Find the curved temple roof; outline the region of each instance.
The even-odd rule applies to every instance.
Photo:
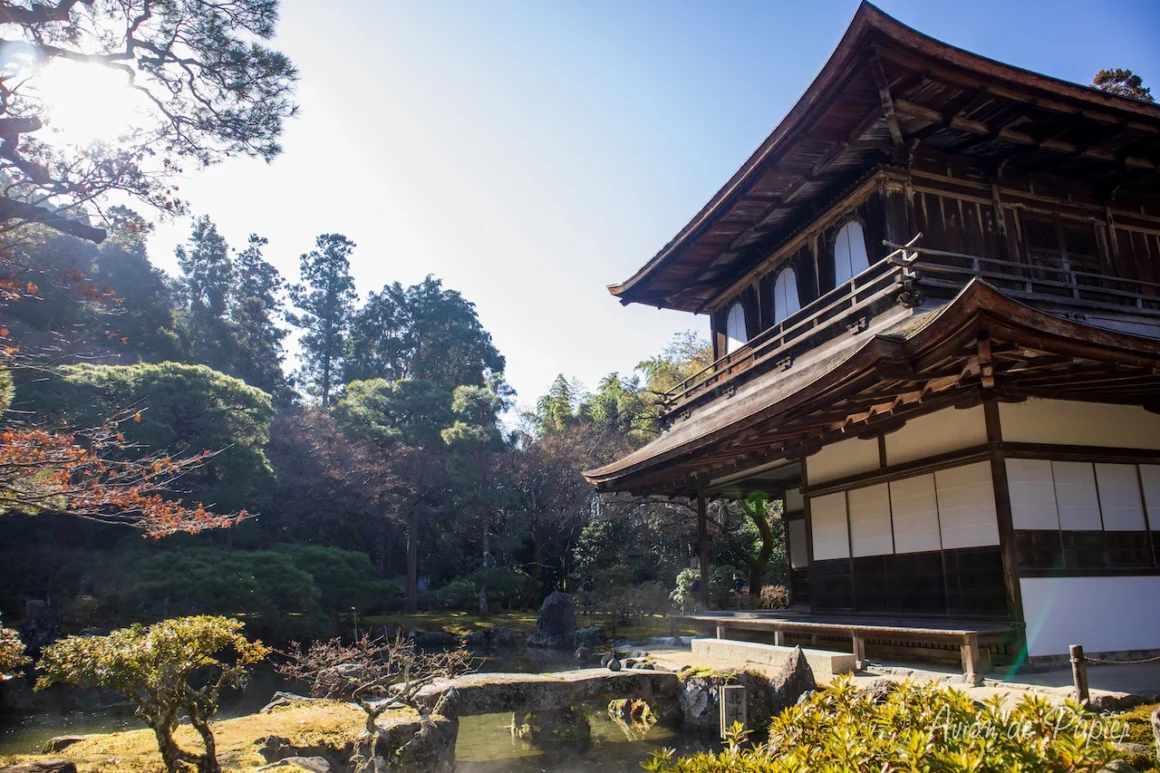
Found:
[[[962,148],[965,139],[976,145],[967,153],[993,165],[1017,156],[1013,163],[1033,166],[1047,158],[1056,171],[1074,170],[1088,179],[1108,179],[1108,186],[1132,187],[1135,172],[1151,177],[1160,165],[1160,107],[999,63],[929,38],[863,1],[833,54],[796,104],[743,165],[693,219],[643,267],[627,280],[608,289],[625,304],[632,302],[698,312],[829,203],[879,165],[902,162],[914,138],[933,148]]]
[[[691,494],[707,474],[726,474],[742,466],[800,453],[804,445],[849,436],[934,409],[979,397],[983,391],[977,371],[979,340],[988,340],[988,351],[995,353],[995,376],[1002,376],[1004,387],[990,393],[1005,400],[1037,395],[1076,400],[1080,390],[1102,377],[1125,386],[1128,378],[1139,381],[1133,388],[1160,395],[1160,341],[1108,330],[1069,320],[1015,301],[981,280],[974,279],[952,302],[935,310],[903,318],[885,330],[869,330],[801,361],[790,370],[763,373],[726,400],[717,400],[672,427],[654,441],[612,464],[583,473],[599,490]],[[962,375],[944,376],[948,370]]]

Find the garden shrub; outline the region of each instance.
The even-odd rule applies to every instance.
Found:
[[[478,609],[479,603],[479,590],[475,582],[469,578],[458,578],[448,583],[434,593],[441,608],[463,611]]]
[[[1123,756],[1112,745],[1119,733],[1115,722],[1088,714],[1074,701],[1057,707],[1041,696],[1027,695],[1011,710],[1005,710],[1000,697],[979,704],[962,692],[930,684],[904,683],[878,704],[870,693],[857,690],[847,675],[812,696],[808,702],[788,708],[772,721],[767,742],[745,749],[735,738],[722,753],[705,752],[677,759],[671,751],[660,752],[643,766],[654,773],[801,773],[808,771],[944,771],[952,773],[1005,773],[1009,771],[1070,771],[1074,773],[1095,773],[1112,760]]]
[[[527,585],[527,574],[510,569],[493,567],[488,569],[481,569],[469,577],[454,579],[435,592],[441,608],[463,611],[478,611],[480,590],[484,582],[487,586],[489,606],[510,608],[518,605],[523,598]]]
[[[310,574],[319,590],[322,609],[327,612],[347,612],[353,607],[361,613],[395,611],[401,606],[403,590],[397,581],[376,579],[370,559],[365,553],[329,547],[287,544],[274,546],[274,551],[289,558],[296,568]]]
[[[719,609],[736,606],[731,596],[734,574],[740,571],[731,566],[710,567],[709,584],[709,603],[712,608]],[[699,577],[699,570],[695,568],[688,568],[681,571],[677,576],[674,590],[670,593],[670,598],[675,608],[685,613],[692,611],[695,599],[691,588],[693,581]]]
[[[215,547],[164,549],[143,548],[82,553],[60,572],[58,587],[61,595],[80,585],[91,588],[83,609],[68,606],[69,622],[74,629],[116,621],[123,623],[192,614],[217,614],[245,618],[249,630],[271,641],[315,638],[332,634],[336,616],[349,613],[353,606],[361,615],[373,610],[390,610],[398,607],[403,593],[397,581],[376,579],[369,558],[363,553],[325,547],[282,545],[270,550],[234,550]]]
[[[136,715],[154,731],[166,770],[175,773],[193,764],[200,772],[220,771],[210,723],[216,713],[221,689],[243,685],[249,666],[264,659],[270,650],[259,642],[250,642],[241,634],[242,622],[209,615],[168,620],[149,627],[136,625],[101,636],[70,636],[46,648],[39,664],[42,673],[35,686],[42,690],[57,682],[118,691],[137,705]],[[183,717],[191,723],[202,739],[205,754],[197,755],[179,747],[173,735]],[[194,689],[190,681],[196,681],[201,685]]]
[[[767,585],[762,588],[760,595],[760,608],[769,610],[778,609],[786,609],[789,605],[789,593],[787,588],[782,585]]]

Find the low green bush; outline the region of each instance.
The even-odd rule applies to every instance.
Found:
[[[903,684],[878,704],[871,695],[856,689],[849,677],[841,677],[802,705],[792,706],[773,720],[767,742],[747,749],[736,734],[724,751],[677,758],[671,750],[658,753],[643,767],[653,773],[804,773],[808,771],[943,771],[950,773],[1007,773],[1011,771],[1068,771],[1074,773],[1096,773],[1112,760],[1122,757],[1112,744],[1123,732],[1114,721],[1088,714],[1075,702],[1056,707],[1041,696],[1026,695],[1014,708],[1005,711],[1001,697],[979,704],[962,692],[933,685]]]
[[[455,579],[434,592],[440,608],[461,611],[473,611],[479,608],[480,587],[487,586],[489,608],[511,608],[518,606],[525,593],[527,585],[527,575],[516,570],[492,567],[493,568],[479,570],[469,577]]]
[[[74,628],[154,620],[182,615],[224,615],[245,619],[247,630],[274,642],[330,636],[336,616],[356,608],[360,613],[397,608],[402,595],[398,582],[376,579],[366,554],[331,548],[286,545],[272,550],[236,550],[214,547],[99,551],[82,554],[61,571],[61,584],[66,587],[89,586],[83,609],[67,608]]]
[[[380,613],[396,611],[402,606],[403,592],[399,582],[375,578],[370,558],[364,553],[329,547],[286,544],[274,546],[274,551],[289,558],[295,567],[310,574],[319,590],[321,607],[328,612],[347,612],[353,607],[361,613]]]

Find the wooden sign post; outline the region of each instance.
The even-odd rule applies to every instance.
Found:
[[[726,738],[726,732],[732,728],[734,723],[739,723],[744,729],[747,723],[746,702],[746,691],[744,685],[736,684],[728,684],[719,686],[720,729],[722,738]]]

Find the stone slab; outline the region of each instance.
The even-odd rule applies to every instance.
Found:
[[[714,638],[699,638],[691,640],[691,650],[694,654],[737,663],[739,667],[749,664],[780,666],[793,651],[794,647]],[[828,682],[836,675],[855,671],[855,658],[853,654],[826,650],[802,648],[803,653],[818,682]]]
[[[639,670],[611,671],[605,668],[592,668],[572,671],[540,674],[512,673],[475,673],[451,680],[439,679],[423,688],[418,697],[421,705],[434,706],[445,693],[454,689],[454,698],[447,710],[448,715],[460,716],[513,711],[540,711],[559,708],[590,700],[675,698],[680,690],[677,675],[669,672]]]

